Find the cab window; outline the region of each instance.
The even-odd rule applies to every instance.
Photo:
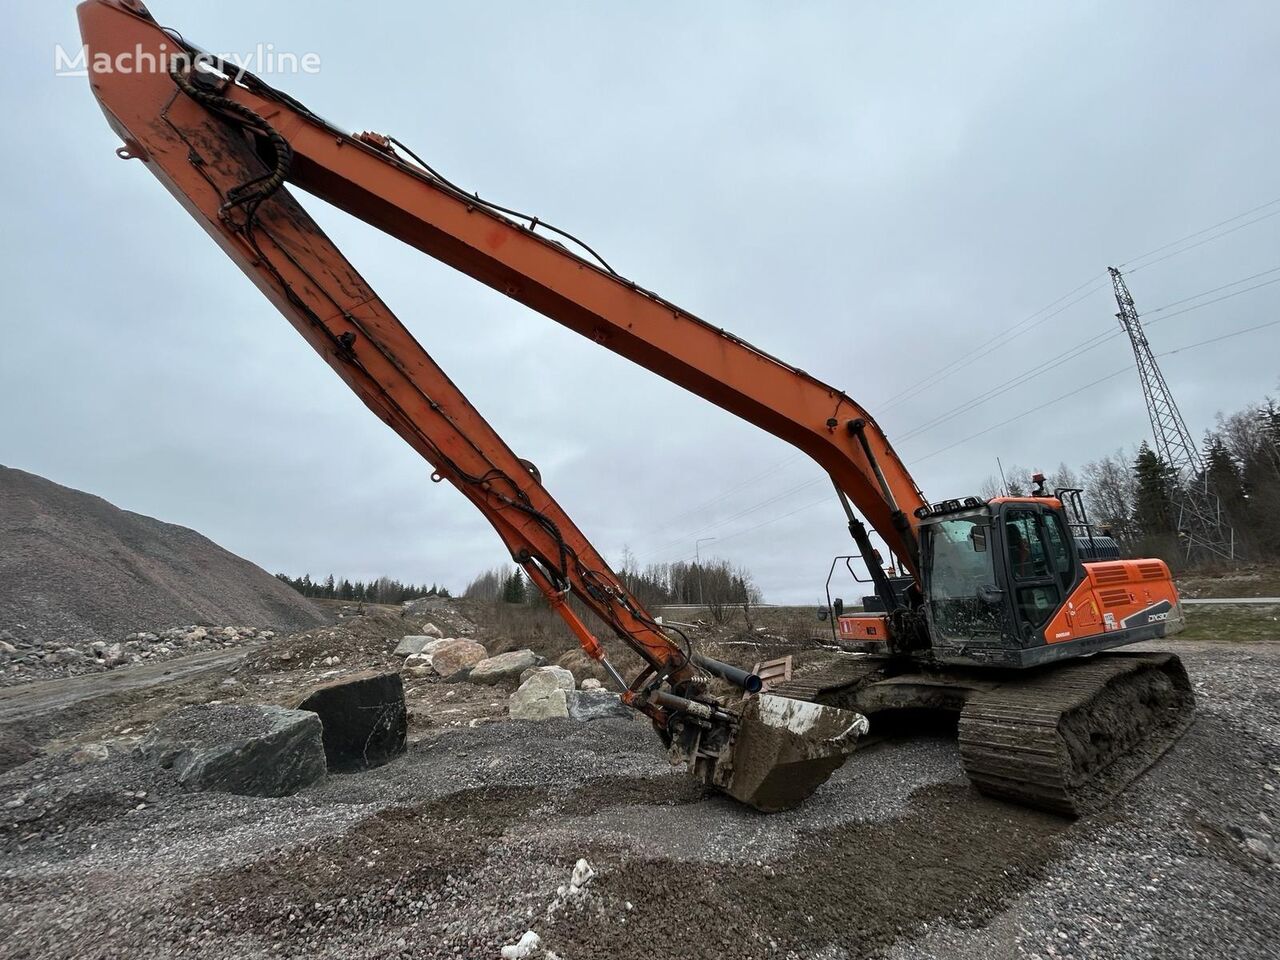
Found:
[[[1032,511],[1010,511],[1005,525],[1010,567],[1015,578],[1022,580],[1040,579],[1051,574],[1049,553],[1040,534],[1037,513]]]
[[[1058,576],[1063,588],[1066,589],[1075,581],[1068,544],[1061,517],[1057,512],[1051,512],[1043,515],[1044,530],[1054,571]]]

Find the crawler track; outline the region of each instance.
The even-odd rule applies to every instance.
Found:
[[[1188,728],[1193,719],[1194,697],[1182,662],[1173,654],[1110,654],[999,685],[995,690],[973,694],[961,712],[958,737],[962,761],[970,781],[984,793],[1070,816],[1082,815],[1102,806],[1155,762]]]
[[[1069,816],[1080,816],[1102,806],[1147,769],[1184,733],[1193,720],[1194,696],[1181,660],[1168,653],[1110,653],[1021,673],[904,664],[877,657],[823,658],[775,690],[782,695],[860,711],[871,716],[874,738],[880,711],[904,708],[959,713],[958,741],[965,772],[976,788],[989,795]]]

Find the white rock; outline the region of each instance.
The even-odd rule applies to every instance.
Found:
[[[567,694],[575,688],[572,673],[564,668],[552,666],[535,669],[508,700],[508,712],[512,719],[525,720],[545,720],[569,717]]]
[[[531,955],[540,948],[541,942],[538,934],[530,930],[523,934],[517,943],[501,947],[501,957],[505,960],[523,960]]]
[[[444,634],[440,628],[429,622],[425,622],[421,629],[423,635],[438,639],[444,638]]]
[[[0,654],[9,655],[13,655],[17,653],[17,648],[6,641],[0,641]]]
[[[595,872],[586,859],[581,858],[576,862],[571,875],[571,888],[582,888],[594,877]]]
[[[581,681],[580,688],[582,690],[595,690],[602,689],[602,685],[600,681],[594,678],[586,678]]]
[[[540,678],[539,683],[550,683],[555,687],[567,692],[575,689],[576,683],[571,671],[563,667],[552,665],[540,667],[527,674],[526,678],[523,683],[527,683],[535,678]]]

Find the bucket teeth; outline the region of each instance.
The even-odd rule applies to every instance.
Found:
[[[710,772],[711,785],[761,812],[775,812],[790,809],[805,800],[842,765],[870,726],[866,718],[859,713],[764,693],[745,702],[733,743]]]

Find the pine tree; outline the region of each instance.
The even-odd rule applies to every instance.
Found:
[[[1227,448],[1221,437],[1214,433],[1208,433],[1205,442],[1205,478],[1209,491],[1217,497],[1222,509],[1231,523],[1237,523],[1244,519],[1246,492],[1242,469]]]
[[[526,598],[525,581],[521,571],[517,568],[509,575],[504,584],[502,594],[502,602],[513,604],[523,604]]]
[[[1150,537],[1161,537],[1174,532],[1176,521],[1174,514],[1173,501],[1177,480],[1172,468],[1143,441],[1133,467],[1136,480],[1136,492],[1133,515],[1140,535]]]

